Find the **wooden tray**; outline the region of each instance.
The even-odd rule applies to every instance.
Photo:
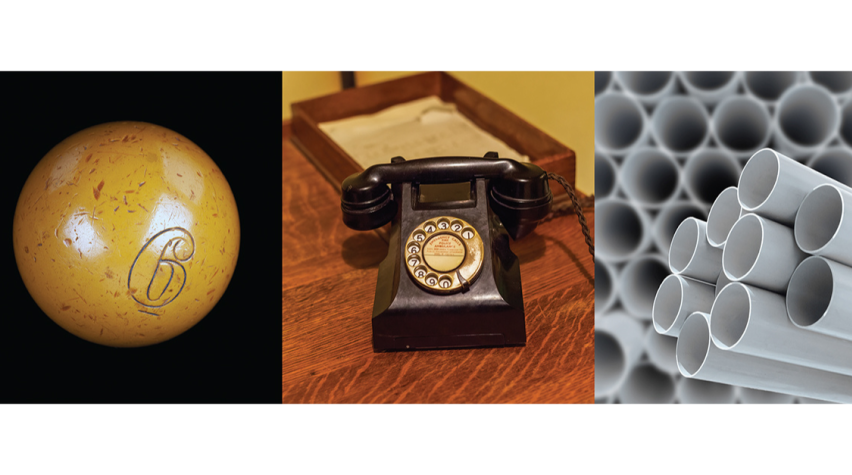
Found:
[[[338,191],[341,182],[350,175],[364,170],[346,152],[318,128],[319,123],[378,112],[391,106],[430,96],[437,96],[446,102],[455,103],[457,110],[484,130],[530,158],[531,161],[546,171],[561,175],[573,185],[575,181],[575,169],[576,161],[574,152],[570,149],[495,102],[444,72],[428,72],[368,86],[350,89],[318,98],[292,104],[292,141]],[[560,186],[551,186],[555,205],[568,198],[565,192]]]

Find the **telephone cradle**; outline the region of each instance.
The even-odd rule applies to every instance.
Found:
[[[394,157],[389,164],[375,165],[343,181],[341,201],[344,223],[354,230],[372,230],[391,222],[388,255],[380,264],[372,317],[373,351],[513,346],[526,345],[525,318],[519,260],[510,249],[509,238],[519,239],[532,232],[550,211],[553,197],[547,181],[549,175],[536,165],[498,158],[497,153],[489,152],[484,158],[464,157],[437,157],[406,161],[401,157]]]

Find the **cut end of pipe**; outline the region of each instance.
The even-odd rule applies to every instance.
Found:
[[[624,376],[625,370],[625,357],[623,349],[615,338],[607,332],[595,331],[595,395],[607,395],[616,389]]]
[[[817,147],[825,144],[836,133],[840,120],[840,113],[839,108],[834,98],[826,88],[820,85],[804,84],[789,89],[779,100],[775,114],[780,132],[793,143],[802,147]]]
[[[755,210],[765,203],[771,194],[776,188],[780,172],[780,159],[774,150],[766,148],[758,151],[750,158],[744,167],[737,187],[740,206],[745,210],[750,212]]]
[[[671,275],[664,279],[656,294],[652,308],[652,320],[656,331],[661,334],[665,334],[671,330],[683,305],[683,284],[681,276]]]
[[[702,230],[699,222],[696,218],[688,217],[679,225],[674,234],[669,252],[669,266],[672,272],[676,274],[682,273],[689,265],[695,257],[698,249],[699,243],[702,238]]]
[[[720,349],[732,349],[737,345],[744,335],[748,326],[751,313],[751,299],[747,288],[742,283],[732,283],[720,291],[715,300],[711,311],[710,326],[711,338]]]
[[[637,143],[644,133],[646,120],[643,110],[637,101],[623,94],[617,93],[604,93],[595,99],[595,141],[604,149],[614,153],[623,152]]]
[[[728,235],[722,258],[723,271],[730,280],[736,282],[746,278],[757,262],[762,246],[764,232],[762,223],[759,217],[753,214],[746,214],[735,223]]]
[[[705,313],[695,312],[687,318],[682,328],[677,342],[676,351],[676,357],[678,368],[682,375],[689,378],[693,377],[699,372],[707,357],[712,343],[709,324]]]
[[[621,168],[621,187],[628,198],[646,206],[657,207],[675,198],[680,190],[680,172],[678,164],[672,156],[659,149],[643,147],[635,150],[625,158]]]
[[[596,225],[598,229],[598,241],[596,251],[603,259],[616,260],[621,260],[629,258],[636,253],[640,251],[647,238],[647,223],[643,218],[642,212],[634,206],[623,200],[607,199],[600,202],[596,207]]]
[[[729,187],[722,191],[716,199],[713,204],[708,215],[706,230],[707,234],[708,243],[712,246],[719,248],[724,248],[728,235],[733,226],[739,218],[742,210],[737,196],[738,192],[736,187]]]
[[[697,99],[683,96],[675,96],[666,99],[657,107],[651,121],[655,137],[659,143],[669,150],[676,154],[687,154],[705,143],[709,135],[710,128],[708,115],[705,108]]]
[[[808,258],[801,262],[794,272],[789,283],[786,298],[788,315],[793,324],[801,328],[807,328],[819,322],[825,315],[834,293],[834,277],[830,267],[824,258],[814,256]]]
[[[796,243],[802,251],[813,254],[818,253],[833,240],[839,231],[840,225],[845,211],[842,195],[838,188],[833,185],[825,184],[817,187],[808,194],[802,203],[796,215],[794,227],[794,232]]]

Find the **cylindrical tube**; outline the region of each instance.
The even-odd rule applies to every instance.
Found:
[[[713,113],[712,123],[714,135],[719,146],[741,159],[747,159],[755,152],[765,147],[770,138],[772,130],[771,116],[767,108],[762,102],[747,96],[732,96],[722,101],[715,109]]]
[[[653,209],[659,208],[677,198],[681,189],[680,169],[676,160],[665,151],[650,147],[637,147],[623,160],[619,173],[619,183],[627,198],[646,208]]]
[[[685,404],[733,404],[736,400],[738,388],[734,386],[697,379],[681,378],[678,383],[677,392],[680,403]]]
[[[654,220],[653,229],[653,240],[657,247],[664,255],[668,255],[672,239],[677,228],[684,220],[690,217],[694,217],[702,220],[706,219],[706,211],[701,207],[695,203],[690,201],[676,201],[665,206],[660,210]]]
[[[722,71],[692,71],[690,72],[680,72],[679,75],[684,88],[690,96],[696,97],[705,105],[712,106],[718,103],[725,98],[735,94],[739,84],[740,74],[736,72]]]
[[[597,199],[601,199],[614,196],[617,189],[618,173],[618,168],[614,160],[607,155],[601,152],[595,152],[595,192]]]
[[[671,374],[680,375],[676,363],[676,353],[675,353],[677,341],[675,337],[668,336],[657,333],[653,327],[649,327],[646,332],[644,345],[646,353],[648,357],[648,361],[660,370]]]
[[[812,169],[847,186],[852,186],[852,150],[844,147],[831,147],[821,151],[815,155],[807,162],[807,166]]]
[[[811,81],[824,87],[837,96],[844,96],[852,91],[852,72],[848,71],[821,71],[815,72],[811,71],[808,75]]]
[[[619,291],[619,297],[625,311],[642,320],[651,320],[654,297],[657,290],[662,282],[669,274],[669,269],[663,256],[653,254],[646,254],[628,262],[622,269],[620,273]]]
[[[781,72],[756,71],[744,73],[744,83],[747,93],[769,104],[775,103],[783,94],[787,90],[796,84],[800,79],[802,75],[798,72],[785,71]]]
[[[649,247],[651,242],[651,236],[650,221],[646,213],[635,205],[625,200],[614,198],[610,198],[596,202],[596,257],[611,262],[621,262],[632,259],[639,255]]]
[[[753,155],[744,167],[738,185],[738,199],[745,213],[754,213],[785,225],[793,225],[799,207],[807,194],[820,184],[835,184],[852,192],[849,188],[771,149],[762,149]]]
[[[838,134],[840,138],[848,147],[852,147],[852,98],[846,100],[841,110],[841,126]]]
[[[668,256],[669,267],[672,273],[699,280],[709,283],[715,283],[722,268],[722,250],[711,246],[707,241],[706,222],[691,217],[685,219],[677,229],[673,237]]]
[[[812,84],[802,84],[793,87],[786,91],[777,104],[775,112],[775,146],[781,152],[798,159],[804,159],[826,145],[837,134],[840,124],[840,110],[835,99],[827,89],[821,86]]]
[[[795,267],[808,256],[796,245],[792,229],[754,214],[750,213],[743,216],[735,223],[730,232],[722,256],[722,267],[728,278],[734,282],[741,282],[779,293],[785,292]]]
[[[600,314],[605,312],[611,308],[615,302],[618,294],[618,279],[615,268],[612,264],[607,263],[600,259],[595,259],[595,314]]]
[[[614,73],[615,79],[621,88],[645,105],[654,105],[660,102],[660,100],[674,92],[676,84],[675,79],[675,74],[670,71],[641,71],[635,72],[619,71]]]
[[[834,337],[852,340],[852,319],[849,314],[852,307],[852,268],[843,265],[821,257],[813,256],[803,261],[794,272],[787,290],[786,301],[787,312],[792,323],[798,327]]]
[[[695,313],[688,318],[684,324],[678,340],[676,352],[678,366],[682,375],[686,377],[751,388],[837,402],[852,403],[852,378],[839,374],[719,349],[712,341],[710,331],[710,316],[705,313]]]
[[[852,201],[852,193],[837,186],[827,184],[818,186],[808,194],[802,203],[796,217],[794,228],[794,234],[796,243],[801,250],[810,254],[822,256],[847,265],[852,266]]]
[[[626,378],[618,393],[619,400],[625,404],[668,404],[673,402],[675,398],[675,382],[672,375],[661,371],[649,364],[639,364],[632,369]]]
[[[674,337],[678,336],[685,321],[692,313],[699,312],[709,313],[712,308],[715,295],[715,287],[709,284],[675,275],[671,275],[664,280],[656,294],[652,310],[652,318],[654,329],[661,334]]]
[[[759,390],[748,388],[740,388],[739,394],[741,402],[745,404],[792,404],[796,400],[794,396],[787,394]]]
[[[644,334],[642,324],[636,320],[620,312],[613,312],[608,315],[596,318],[595,323],[595,397],[597,398],[612,394],[618,390],[627,374],[639,360],[642,353],[643,338]]]
[[[733,226],[739,218],[742,211],[737,196],[737,187],[728,187],[720,193],[711,207],[708,216],[706,229],[707,233],[707,240],[710,245],[719,249],[724,249],[728,234]]]
[[[608,91],[611,86],[612,82],[612,72],[608,71],[596,71],[594,76],[595,80],[595,94],[596,96],[605,92]]]
[[[852,377],[852,342],[798,328],[788,319],[784,297],[775,293],[733,282],[724,288],[716,298],[710,314],[711,337],[718,348],[730,351],[846,375]]]
[[[743,167],[736,158],[726,151],[715,148],[704,148],[694,153],[687,159],[683,171],[683,177],[684,187],[689,197],[702,204],[709,205],[716,199],[723,190],[736,185]]]
[[[634,147],[643,144],[647,139],[647,119],[644,109],[636,100],[624,94],[616,92],[607,92],[595,97],[595,147],[606,154],[623,156]]]
[[[705,145],[710,135],[710,126],[708,113],[705,108],[697,99],[684,96],[672,96],[663,100],[656,108],[651,119],[651,130],[657,144],[678,158],[685,158],[694,151]]]

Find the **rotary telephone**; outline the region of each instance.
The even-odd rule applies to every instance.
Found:
[[[484,158],[464,157],[438,157],[406,161],[401,157],[394,157],[389,164],[375,165],[344,180],[341,199],[344,224],[355,230],[372,230],[392,221],[387,257],[380,264],[372,319],[374,351],[526,345],[525,318],[518,257],[510,250],[508,238],[519,239],[529,234],[550,212],[553,198],[547,179],[558,179],[533,164],[498,158],[497,152],[488,152]],[[594,250],[582,211],[570,186],[563,178],[561,182],[572,198],[592,254]]]

